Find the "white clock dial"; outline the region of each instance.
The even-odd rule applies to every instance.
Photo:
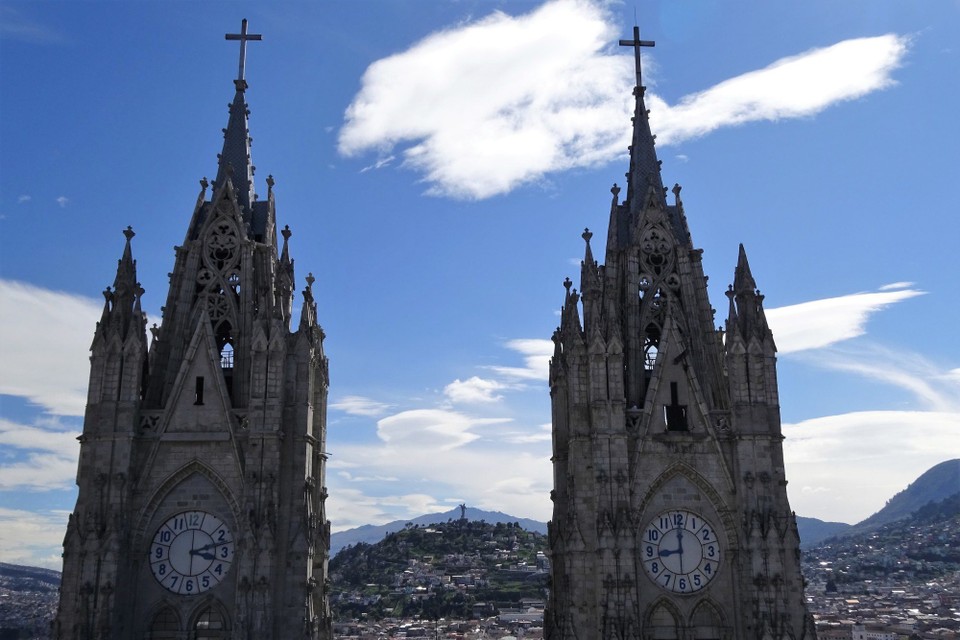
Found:
[[[202,511],[187,511],[170,517],[157,531],[150,546],[149,557],[152,573],[161,585],[171,592],[182,595],[195,595],[208,590],[224,579],[233,561],[235,546],[231,533],[224,522],[212,514]]]
[[[675,593],[693,593],[701,590],[715,577],[720,567],[721,555],[721,545],[714,526],[699,514],[684,510],[664,511],[652,519],[642,533],[640,550],[643,564],[648,576],[662,588]]]

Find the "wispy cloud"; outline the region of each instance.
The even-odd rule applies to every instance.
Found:
[[[10,563],[44,567],[58,570],[62,569],[61,546],[69,514],[63,511],[29,511],[0,507],[0,561]]]
[[[527,434],[507,417],[489,417],[445,409],[412,409],[378,420],[376,442],[343,442],[331,444],[334,455],[331,464],[329,513],[336,530],[368,523],[380,523],[448,509],[458,502],[546,519],[550,511],[549,492],[550,488],[549,437],[542,426],[533,433]],[[396,496],[395,487],[402,487],[408,492]],[[388,484],[378,478],[392,478]]]
[[[343,397],[329,405],[331,409],[339,410],[352,415],[368,417],[378,417],[390,410],[391,405],[373,400],[364,396],[350,395]]]
[[[412,448],[424,447],[437,451],[444,451],[462,446],[481,437],[472,430],[478,425],[504,421],[501,419],[474,418],[463,413],[440,409],[415,409],[402,412],[379,420],[377,424],[377,434],[382,441],[399,447]]]
[[[84,411],[89,370],[88,348],[102,309],[102,303],[88,298],[50,290],[20,282],[0,279],[0,362],[0,393],[25,398],[53,414],[80,416]]]
[[[60,196],[56,198],[57,205],[58,204],[61,208],[65,208],[68,205],[70,201],[67,197],[63,196]]]
[[[64,41],[62,34],[26,15],[17,8],[8,5],[0,7],[0,38],[35,44],[56,44]]]
[[[667,145],[703,135],[720,128],[764,120],[769,121],[814,115],[835,104],[855,99],[894,84],[891,73],[899,67],[908,49],[910,39],[889,33],[882,36],[853,39],[778,60],[766,67],[722,82],[704,91],[683,97],[677,105],[669,106],[659,97],[651,96],[648,105],[651,111],[651,127],[658,133],[658,144]]]
[[[869,343],[846,348],[833,347],[804,357],[803,361],[814,366],[850,373],[907,391],[919,406],[927,410],[939,412],[960,412],[960,379],[955,370],[945,371],[927,358],[904,348],[895,351],[886,347]]]
[[[395,155],[390,155],[383,158],[378,159],[374,164],[366,166],[360,170],[361,174],[369,171],[374,170],[380,169],[391,164],[395,159]]]
[[[18,196],[17,203],[19,204],[23,204],[32,200],[32,196],[25,194]]]
[[[72,429],[50,428],[54,425],[40,426],[24,425],[0,418],[0,459],[4,459],[0,471],[0,491],[17,490],[41,491],[73,488],[79,451],[78,432]]]
[[[444,388],[444,395],[455,403],[486,403],[497,402],[504,397],[496,392],[508,388],[508,385],[493,379],[487,379],[474,376],[466,380],[456,379]]]
[[[403,166],[422,173],[430,194],[481,200],[542,179],[554,172],[606,163],[621,156],[629,140],[628,128],[634,102],[631,95],[633,60],[610,47],[620,28],[601,3],[581,0],[553,0],[525,15],[510,16],[500,12],[431,35],[404,51],[372,63],[363,76],[361,88],[349,107],[339,137],[339,150],[350,157],[373,149],[384,156],[400,146]],[[783,59],[681,99],[674,107],[649,91],[647,101],[660,146],[674,144],[725,127],[756,121],[810,116],[840,102],[857,98],[893,85],[892,72],[899,66],[909,47],[908,37],[891,34],[850,40]]]
[[[871,315],[895,303],[925,294],[914,288],[896,289],[886,286],[878,292],[859,293],[811,301],[767,310],[766,315],[780,353],[784,354],[813,349],[818,349],[863,335],[866,331],[866,324]]]
[[[785,458],[790,485],[791,507],[802,515],[854,523],[879,510],[890,497],[904,488],[925,470],[945,460],[960,457],[960,412],[902,411],[863,411],[823,417],[783,425]]]
[[[505,377],[515,379],[546,381],[549,375],[549,363],[554,351],[554,345],[552,340],[524,338],[509,340],[506,344],[507,348],[521,354],[524,360],[524,367],[506,366],[490,366],[489,369]]]

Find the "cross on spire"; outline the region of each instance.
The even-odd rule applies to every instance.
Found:
[[[247,34],[247,19],[243,19],[242,24],[241,33],[237,34],[225,34],[225,40],[240,40],[240,46],[239,69],[238,81],[244,81],[244,73],[246,49],[246,43],[248,40],[257,41],[262,41],[262,34]]]
[[[639,26],[633,26],[633,40],[619,40],[619,46],[631,46],[634,48],[637,83],[637,87],[642,87],[641,76],[641,47],[654,47],[656,42],[647,40],[640,40]]]

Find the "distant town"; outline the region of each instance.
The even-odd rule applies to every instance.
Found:
[[[358,544],[340,551],[331,563],[335,637],[345,640],[371,640],[412,638],[478,639],[543,638],[542,622],[549,569],[544,535],[522,529],[519,524],[451,521],[434,525],[410,525],[373,545]],[[830,540],[802,554],[808,604],[816,620],[819,640],[948,640],[960,637],[960,497],[956,497],[918,510],[913,516],[866,532]],[[58,573],[46,570],[0,565],[0,639],[49,639],[49,624],[56,610]]]

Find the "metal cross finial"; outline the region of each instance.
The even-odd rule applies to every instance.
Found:
[[[238,81],[244,81],[244,74],[246,47],[247,40],[262,41],[262,34],[247,34],[247,27],[248,21],[243,18],[241,34],[225,34],[225,40],[239,40],[241,44],[240,47],[239,70]]]
[[[630,46],[634,47],[637,83],[637,87],[642,87],[641,76],[641,57],[640,48],[645,46],[650,47],[655,46],[655,41],[641,40],[639,32],[639,26],[634,26],[633,31],[633,40],[619,40],[619,46]]]

